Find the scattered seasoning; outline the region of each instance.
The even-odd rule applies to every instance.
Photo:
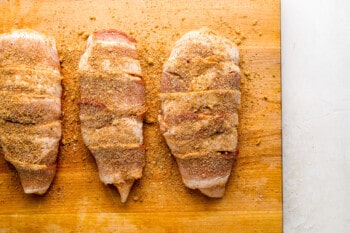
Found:
[[[154,66],[154,60],[151,58],[149,58],[147,62],[149,66]]]
[[[63,145],[65,145],[69,143],[66,139],[62,139],[62,141],[61,141]]]
[[[59,59],[60,63],[63,63],[64,59],[63,56],[59,56]]]
[[[85,41],[89,36],[89,34],[85,32],[82,36],[82,37]]]

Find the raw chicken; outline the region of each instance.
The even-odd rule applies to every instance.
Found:
[[[162,112],[159,118],[160,125],[164,137],[172,153],[176,159],[184,184],[191,189],[198,189],[204,194],[210,197],[220,197],[224,195],[225,187],[231,172],[237,145],[238,109],[240,105],[240,70],[238,66],[239,58],[238,50],[235,44],[227,39],[219,36],[208,28],[204,28],[189,32],[176,42],[168,61],[164,64],[163,75],[161,81],[161,103]]]
[[[61,84],[60,65],[54,40],[32,30],[19,30],[6,34],[0,35],[0,141],[4,158],[14,166],[17,170],[25,193],[44,194],[50,186],[56,172],[56,161],[61,133]]]
[[[145,162],[143,140],[143,116],[146,110],[145,105],[145,91],[139,61],[137,60],[136,41],[125,34],[115,30],[103,30],[91,34],[87,42],[87,48],[80,61],[79,66],[79,70],[81,74],[80,85],[81,94],[80,111],[81,128],[84,142],[95,158],[99,169],[100,180],[106,184],[113,184],[118,188],[121,198],[121,202],[126,202],[128,196],[131,188],[135,180],[141,178],[143,169]]]

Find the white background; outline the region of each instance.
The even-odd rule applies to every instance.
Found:
[[[282,117],[283,139],[283,164],[284,232],[309,233],[350,233],[350,1],[344,0],[282,0],[281,18],[282,22]]]

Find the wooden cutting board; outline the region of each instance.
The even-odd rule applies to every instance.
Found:
[[[60,149],[57,175],[47,194],[43,196],[24,195],[16,171],[0,155],[0,232],[270,232],[282,232],[281,140],[280,36],[280,2],[276,0],[212,0],[208,1],[192,0],[146,0],[122,1],[82,0],[78,1],[62,0],[33,1],[15,0],[0,0],[0,33],[17,28],[31,28],[55,38],[62,66],[63,84],[63,137]],[[242,105],[240,111],[239,152],[223,199],[209,199],[198,192],[184,188],[175,162],[160,134],[157,116],[160,105],[158,96],[162,67],[174,44],[185,32],[206,26],[233,40],[239,45],[242,71]],[[83,145],[78,116],[79,87],[78,62],[85,48],[87,35],[95,30],[110,28],[122,30],[136,38],[143,72],[147,87],[147,102],[148,110],[145,121],[144,134],[147,151],[146,165],[143,178],[135,184],[126,204],[121,204],[115,187],[103,185],[99,180],[97,168],[92,156]]]

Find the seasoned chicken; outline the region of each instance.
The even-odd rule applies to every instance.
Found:
[[[121,32],[114,30],[103,30],[91,34],[87,42],[87,48],[80,61],[79,66],[79,70],[81,74],[80,83],[81,96],[80,107],[80,113],[81,127],[83,139],[86,145],[94,156],[97,163],[101,182],[108,184],[114,184],[119,191],[121,198],[121,202],[125,202],[129,194],[131,188],[135,180],[141,178],[143,169],[145,162],[143,140],[143,116],[146,110],[145,105],[145,90],[140,65],[137,59],[136,42],[134,39]]]
[[[164,137],[172,153],[176,159],[184,184],[191,189],[198,189],[204,194],[210,197],[223,197],[226,184],[230,175],[237,148],[237,142],[238,108],[240,104],[240,70],[238,66],[239,58],[238,50],[235,44],[227,39],[219,36],[208,28],[203,28],[196,31],[190,31],[175,43],[168,60],[164,65],[161,83],[161,108],[162,112],[159,118],[160,125]]]
[[[61,84],[60,65],[54,40],[34,31],[28,30],[18,30],[7,34],[0,35],[0,142],[4,158],[14,166],[17,170],[25,193],[44,194],[49,187],[54,177],[56,170],[56,161],[61,133],[61,124],[60,120],[61,112]]]

